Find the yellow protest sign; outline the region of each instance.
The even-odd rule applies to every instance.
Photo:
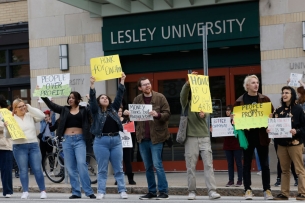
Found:
[[[271,113],[271,102],[267,102],[269,103],[261,103],[251,104],[239,106],[234,107],[233,111],[234,113],[234,120],[235,128],[236,130],[243,129],[259,128],[268,126],[268,120],[269,116]]]
[[[4,108],[5,109],[0,109],[0,112],[3,118],[4,122],[7,122],[7,127],[12,139],[14,140],[21,139],[26,139],[26,137],[24,133],[21,129],[20,127],[13,116],[12,115],[12,111],[11,113],[8,109]]]
[[[94,76],[96,80],[97,81],[110,80],[108,79],[121,78],[122,76],[122,68],[120,62],[119,55],[109,55],[111,56],[107,56],[95,58],[91,58],[90,61],[90,65],[92,76]]]
[[[198,112],[202,111],[206,113],[211,113],[213,112],[211,98],[209,84],[209,80],[208,76],[200,75],[188,74],[189,81],[191,89],[192,94],[191,111],[194,112]]]

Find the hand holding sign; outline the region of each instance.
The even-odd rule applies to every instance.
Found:
[[[300,82],[298,82],[302,79],[303,75],[304,74],[291,73],[290,75],[290,79],[288,85],[291,86],[296,87],[300,87]]]
[[[110,80],[108,79],[120,78],[122,75],[122,69],[118,55],[111,55],[109,56],[108,56],[93,58],[90,59],[90,64],[92,76],[94,76],[96,80],[97,81]]]

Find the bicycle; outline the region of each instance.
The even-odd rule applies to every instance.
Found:
[[[45,173],[47,178],[51,181],[55,183],[59,183],[63,181],[65,177],[64,162],[64,155],[62,147],[57,136],[55,137],[49,138],[47,139],[47,143],[55,148],[55,151],[51,153],[47,154],[43,162],[43,170]],[[93,184],[97,183],[97,166],[98,166],[94,155],[89,153],[86,153],[86,163],[88,167],[89,176],[90,178],[91,184]]]

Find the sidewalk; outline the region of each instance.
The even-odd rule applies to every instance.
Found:
[[[168,181],[169,187],[169,195],[188,195],[187,186],[187,180],[186,173],[168,172],[166,175]],[[244,196],[244,191],[243,187],[224,187],[228,181],[228,172],[215,172],[215,176],[217,187],[217,192],[224,196]],[[147,193],[147,185],[145,173],[135,173],[134,178],[136,185],[129,185],[126,175],[125,177],[127,193],[140,194]],[[66,193],[71,193],[71,188],[70,184],[65,184],[64,181],[61,183],[54,183],[50,181],[46,176],[45,178],[46,190],[47,192]],[[252,189],[255,196],[263,196],[262,183],[261,179],[262,177],[255,172],[252,172]],[[197,194],[206,196],[207,194],[206,186],[204,180],[204,176],[202,171],[198,172],[196,176],[197,184]],[[117,193],[117,186],[113,184],[115,181],[113,176],[109,176],[107,182],[107,193]],[[33,175],[29,175],[30,179],[29,184],[29,192],[39,192],[35,179]],[[276,181],[276,175],[274,172],[271,176],[271,189],[274,196],[280,192],[280,187],[275,187],[274,184]],[[13,186],[15,192],[21,192],[21,184],[19,178],[15,178],[13,175]],[[297,187],[293,186],[294,182],[292,174],[291,177],[290,187],[291,191],[291,196],[297,195]],[[96,193],[97,184],[91,184]]]

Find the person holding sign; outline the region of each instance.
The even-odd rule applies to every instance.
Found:
[[[91,128],[91,132],[95,137],[93,148],[96,158],[98,165],[98,176],[97,199],[104,199],[106,192],[106,186],[108,169],[108,165],[109,161],[110,161],[114,171],[114,176],[117,182],[118,190],[122,199],[127,199],[128,197],[126,190],[122,163],[123,157],[122,142],[118,131],[123,131],[122,123],[118,115],[118,111],[120,108],[124,93],[125,89],[124,82],[126,77],[123,72],[116,96],[113,102],[107,95],[103,94],[99,95],[96,99],[96,91],[94,85],[95,81],[95,77],[91,76],[90,80],[91,84],[90,89],[90,98],[89,103],[93,118],[93,122]]]
[[[276,109],[273,114],[273,118],[291,118],[291,128],[290,133],[292,134],[292,138],[274,138],[278,145],[277,153],[280,163],[282,171],[281,176],[281,193],[277,195],[274,199],[277,200],[288,200],[289,196],[290,182],[290,168],[292,161],[295,167],[295,171],[298,176],[298,195],[296,196],[296,200],[305,200],[305,172],[302,153],[303,153],[305,132],[305,115],[303,111],[302,107],[296,104],[296,92],[292,87],[288,86],[283,86],[282,91],[281,106]],[[268,127],[267,131],[269,134],[270,130]]]
[[[13,140],[13,153],[19,168],[20,172],[20,179],[23,191],[21,199],[27,199],[29,196],[28,189],[29,185],[28,168],[28,164],[30,164],[31,169],[34,174],[36,181],[41,192],[40,198],[43,199],[47,198],[45,190],[45,185],[43,173],[42,169],[41,164],[42,159],[36,133],[36,128],[35,123],[40,121],[44,119],[45,115],[42,111],[29,105],[30,104],[25,104],[23,100],[19,99],[15,99],[13,102],[13,110],[12,112],[17,123],[23,132],[26,138],[17,139]],[[8,135],[12,136],[11,131]],[[4,120],[5,124],[8,121]],[[5,125],[9,128],[12,127]]]
[[[206,117],[207,113],[201,112],[191,112],[192,98],[192,94],[189,80],[187,81],[182,88],[180,95],[180,102],[184,113],[185,108],[188,108],[187,136],[185,144],[185,158],[187,171],[188,185],[188,189],[189,193],[188,198],[190,200],[196,199],[196,178],[195,173],[198,160],[199,152],[202,158],[204,166],[204,177],[207,188],[208,189],[209,199],[217,199],[221,197],[216,191],[216,184],[214,175],[213,162],[212,152],[210,139],[210,135],[208,126],[206,122]],[[192,75],[197,75],[197,72],[192,72]]]
[[[86,140],[91,139],[91,135],[89,131],[90,127],[90,122],[91,114],[89,108],[78,105],[82,100],[81,96],[78,92],[72,91],[67,99],[68,106],[61,106],[54,103],[50,101],[48,97],[41,97],[41,98],[49,108],[51,110],[56,113],[60,114],[60,121],[57,129],[56,134],[61,141],[62,139],[62,146],[65,158],[65,166],[68,172],[72,189],[72,196],[69,197],[69,199],[74,199],[81,198],[81,186],[87,196],[91,199],[95,199],[96,197],[91,187],[91,183],[88,171],[88,167],[86,163]]]
[[[126,170],[125,171],[126,176],[127,174],[128,180],[130,185],[136,185],[136,183],[133,178],[134,177],[134,173],[132,171],[132,163],[131,165],[133,155],[132,152],[133,152],[132,148],[125,148],[127,147],[123,148],[123,161],[125,165]],[[118,115],[122,124],[123,125],[127,124],[130,121],[127,118],[122,116],[123,112],[123,108],[122,105],[118,111]]]
[[[272,200],[273,198],[271,191],[270,182],[270,172],[268,159],[270,138],[269,140],[268,135],[266,132],[266,128],[262,127],[262,128],[245,129],[244,132],[249,143],[248,148],[243,150],[244,157],[243,168],[243,175],[245,194],[245,200],[252,200],[253,196],[251,185],[251,167],[254,150],[256,147],[258,154],[262,170],[262,180],[265,200]],[[267,96],[263,95],[258,92],[259,86],[259,81],[257,75],[250,75],[245,77],[243,86],[246,92],[237,99],[234,106],[237,106],[253,104],[253,105],[268,102],[270,102],[270,100]],[[255,112],[255,110],[252,111]]]
[[[12,144],[12,139],[7,137],[6,138],[7,132],[7,128],[4,127],[4,124],[1,117],[0,126],[0,163],[1,179],[3,191],[3,195],[6,199],[11,197],[13,193],[12,178],[13,161]],[[6,100],[2,99],[1,101],[0,99],[0,109],[3,108],[7,108],[7,104]]]
[[[229,187],[234,186],[234,159],[235,159],[235,163],[237,168],[238,180],[235,185],[237,187],[243,186],[242,185],[242,175],[243,177],[242,168],[242,149],[240,148],[239,139],[234,136],[227,136],[224,138],[223,149],[225,152],[228,163],[228,167],[229,181],[226,185],[226,187]],[[226,108],[226,117],[230,117],[232,110],[232,105],[228,105]]]
[[[136,135],[139,146],[140,153],[142,157],[144,164],[146,172],[146,176],[148,184],[148,192],[146,195],[140,196],[140,200],[156,199],[161,200],[165,199],[169,199],[168,192],[168,184],[164,170],[162,162],[162,157],[163,143],[169,138],[170,134],[168,130],[168,124],[169,118],[171,114],[169,105],[164,95],[158,92],[152,91],[152,87],[150,81],[146,77],[142,77],[137,81],[138,89],[143,92],[134,98],[133,104],[140,104],[152,105],[152,110],[148,112],[152,117],[152,121],[148,116],[146,121],[137,121],[136,130]],[[155,175],[154,172],[154,167],[156,170],[158,181],[158,186],[156,185]],[[131,111],[125,110],[124,115],[132,116]],[[157,197],[157,186],[159,191],[159,195]]]

